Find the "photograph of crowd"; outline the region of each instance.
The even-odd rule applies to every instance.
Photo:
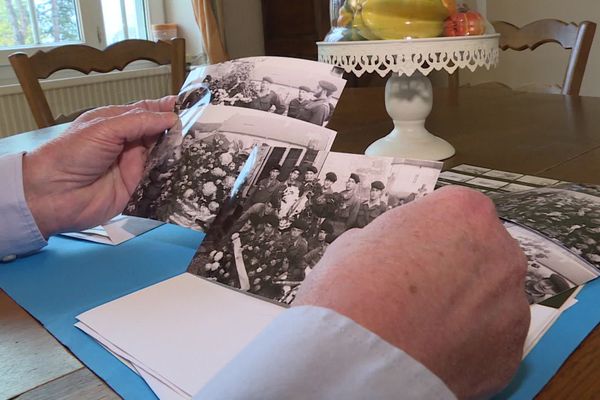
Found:
[[[181,135],[181,128],[176,127],[163,136],[150,156],[146,173],[125,210],[126,214],[159,220],[202,231],[206,231],[216,218],[229,195],[236,179],[248,155],[254,146],[285,146],[288,155],[296,154],[317,163],[322,162],[335,137],[335,132],[321,127],[275,115],[269,115],[253,110],[245,110],[241,113],[230,107],[218,106],[208,106],[201,112],[201,118],[190,127],[185,135]]]
[[[600,270],[600,197],[597,196],[598,190],[596,186],[588,186],[568,184],[550,188],[541,188],[528,191],[497,195],[493,197],[500,216],[505,219],[526,226],[559,243]]]
[[[200,85],[210,90],[210,100],[212,105],[223,105],[254,109],[286,116],[322,126],[330,120],[346,82],[332,66],[307,60],[297,60],[272,57],[251,57],[208,66],[194,70],[185,88]]]
[[[516,239],[527,257],[528,267],[526,278],[525,289],[530,304],[538,303],[563,292],[577,285],[581,285],[597,277],[600,272],[583,260],[560,245],[529,229],[506,221],[504,224],[511,236]]]
[[[195,133],[188,133],[184,138],[181,146],[177,146],[172,156],[164,158],[164,162],[154,165],[135,192],[125,210],[124,214],[138,216],[172,223],[199,231],[206,231],[231,193],[237,178],[254,146],[254,142],[248,145],[242,141],[231,139],[222,134],[196,137]]]
[[[406,160],[396,163],[390,158],[338,153],[329,153],[323,163],[315,163],[308,153],[298,157],[279,149],[272,149],[237,200],[229,222],[212,227],[188,268],[188,272],[279,302],[291,303],[299,285],[321,258],[329,245],[347,229],[364,227],[389,209],[425,195],[432,189],[440,169],[440,163],[424,162],[420,168],[419,163]],[[404,173],[403,168],[419,171],[417,177]],[[429,167],[435,171],[425,172]]]

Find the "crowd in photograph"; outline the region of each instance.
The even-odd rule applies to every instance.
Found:
[[[141,216],[171,223],[197,230],[206,231],[218,214],[222,205],[229,195],[251,149],[246,149],[237,142],[227,139],[223,134],[214,134],[202,139],[196,138],[194,132],[190,132],[184,137],[182,145],[175,148],[171,157],[165,157],[164,161],[154,167],[140,185],[126,209],[126,214]]]
[[[220,241],[211,241],[209,235],[195,257],[190,272],[275,300],[288,303],[292,301],[298,286],[321,258],[329,244],[348,229],[364,227],[390,208],[385,200],[386,185],[379,179],[368,183],[369,193],[368,198],[361,198],[359,194],[360,176],[355,172],[342,177],[331,171],[322,174],[322,180],[318,179],[319,173],[313,165],[294,167],[283,179],[279,164],[266,167],[267,175],[251,186],[243,200],[243,211]],[[345,179],[345,189],[335,193],[331,186],[340,178]]]
[[[529,227],[558,242],[596,267],[600,269],[600,198],[590,193],[594,192],[592,188],[584,189],[573,187],[577,190],[570,190],[551,188],[539,189],[499,196],[494,199],[496,203],[500,216],[506,219]]]

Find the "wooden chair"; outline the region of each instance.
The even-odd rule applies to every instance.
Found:
[[[160,65],[171,65],[172,81],[172,93],[177,94],[185,79],[185,40],[181,38],[175,38],[170,41],[161,41],[157,42],[135,39],[118,42],[102,50],[85,45],[67,45],[58,47],[46,52],[40,50],[30,57],[22,52],[10,54],[9,59],[19,81],[38,127],[43,128],[59,123],[53,116],[44,93],[38,80],[47,78],[57,71],[65,69],[73,69],[86,74],[93,72],[105,73],[115,70],[122,70],[133,61],[142,60],[148,60]],[[65,122],[69,118],[64,118],[59,122]],[[74,117],[83,112],[79,111]]]
[[[553,19],[545,19],[530,23],[520,28],[510,23],[503,21],[495,21],[491,23],[500,35],[500,49],[505,50],[510,49],[520,51],[527,49],[534,50],[542,44],[553,42],[561,45],[564,49],[571,50],[570,56],[565,76],[559,92],[564,95],[579,95],[580,90],[596,28],[596,23],[585,21],[579,24],[565,22]],[[450,91],[455,90],[458,86],[458,74],[451,74],[449,81]]]

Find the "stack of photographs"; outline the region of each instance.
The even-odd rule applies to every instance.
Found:
[[[582,285],[600,275],[600,191],[597,186],[572,184],[554,179],[498,170],[477,166],[463,164],[442,172],[437,183],[437,188],[452,184],[469,187],[482,192],[491,197],[509,233],[519,242],[528,260],[528,269],[526,277],[525,290],[530,304],[542,304],[557,308],[563,304],[569,297],[559,295],[572,292],[574,288]]]
[[[561,185],[508,194],[501,194],[493,196],[500,217],[507,221],[508,230],[520,243],[528,259],[528,269],[525,286],[530,303],[538,303],[594,279],[600,275],[600,187],[592,185],[562,184]]]
[[[551,186],[566,183],[558,180],[512,172],[493,169],[465,164],[462,164],[443,171],[440,175],[437,185],[439,187],[454,184],[469,187],[487,194],[499,193],[516,192],[541,187]]]

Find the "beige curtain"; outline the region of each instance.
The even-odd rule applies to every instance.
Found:
[[[214,13],[211,0],[192,0],[192,3],[196,20],[201,31],[204,47],[210,63],[217,63],[229,60],[229,57],[224,46],[220,33],[218,23]]]

